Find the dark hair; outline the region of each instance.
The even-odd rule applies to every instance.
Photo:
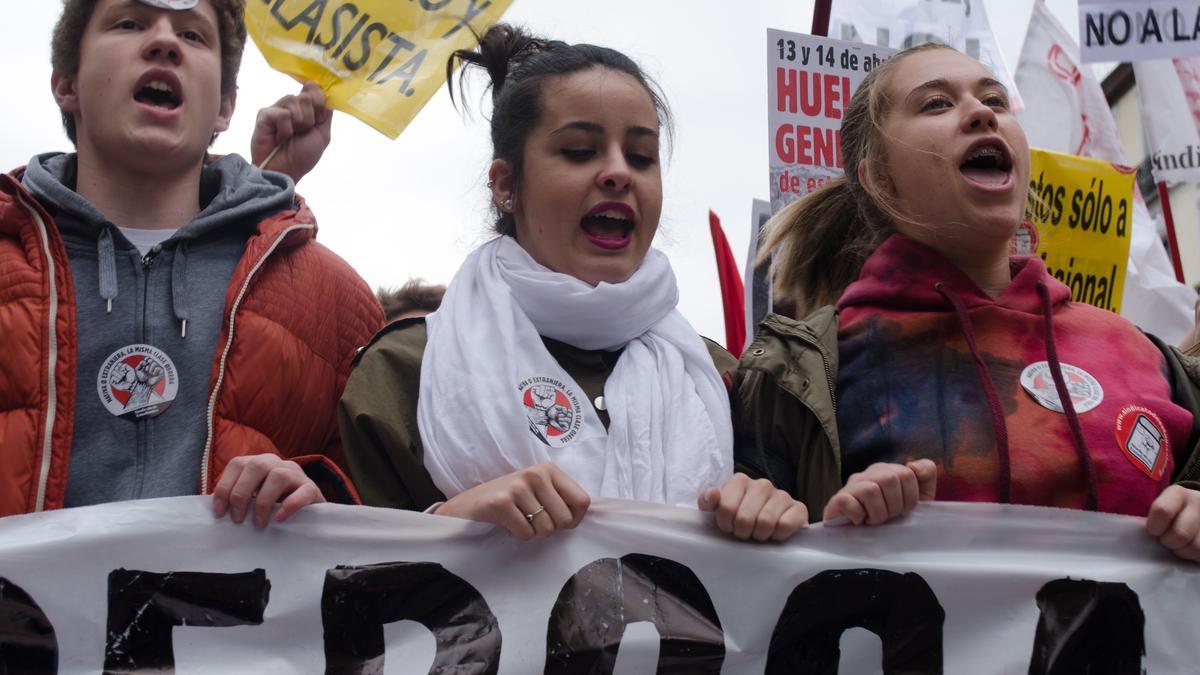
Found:
[[[377,290],[377,295],[384,310],[385,316],[389,321],[399,318],[403,315],[418,312],[425,314],[435,311],[440,307],[446,289],[445,285],[428,285],[419,279],[411,279],[398,289],[387,289],[381,288]]]
[[[63,0],[63,10],[53,30],[51,44],[51,61],[53,70],[63,75],[75,76],[80,69],[81,45],[86,28],[99,0]],[[242,58],[247,34],[244,20],[245,0],[210,0],[217,18],[220,38],[221,60],[221,95],[233,94],[237,87],[237,76]],[[62,118],[65,131],[72,144],[76,143],[76,128],[73,114],[63,111]]]
[[[464,71],[471,66],[483,68],[489,74],[493,105],[490,124],[494,158],[507,160],[512,164],[514,189],[518,188],[523,167],[525,141],[540,119],[543,85],[548,79],[596,68],[607,68],[629,75],[644,88],[658,114],[660,125],[671,133],[669,110],[659,89],[634,61],[618,50],[587,44],[572,44],[535,37],[520,27],[497,23],[480,38],[477,50],[457,50],[447,61],[447,82],[453,102],[453,72],[460,63]],[[512,214],[497,210],[495,230],[499,234],[513,236],[516,230]],[[460,96],[465,94],[463,78],[459,77]]]

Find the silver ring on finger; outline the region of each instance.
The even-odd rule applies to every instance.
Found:
[[[525,519],[532,525],[534,518],[541,513],[545,511],[545,506],[539,506],[535,511],[528,513],[524,514]]]

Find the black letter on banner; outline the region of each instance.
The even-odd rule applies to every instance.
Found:
[[[629,554],[620,559],[604,558],[588,564],[566,582],[551,612],[547,635],[547,658],[544,673],[548,675],[583,673],[612,673],[625,629],[628,624],[645,621],[652,622],[661,636],[657,673],[698,675],[720,673],[725,654],[723,629],[708,592],[693,572],[680,563],[651,555]]]
[[[839,668],[841,635],[849,628],[861,627],[879,636],[882,643],[882,667],[885,674],[939,674],[943,672],[942,630],[945,614],[935,595],[923,578],[914,573],[903,574],[877,569],[826,570],[795,587],[784,607],[771,639],[766,674],[788,673],[836,674]]]
[[[42,610],[23,589],[0,576],[0,673],[25,673],[31,675],[53,675],[58,670],[58,650],[54,628]]]
[[[491,0],[467,0],[468,6],[466,13],[455,26],[446,32],[440,39],[446,39],[465,26],[469,27],[471,22],[479,14],[486,10],[491,4]]]
[[[269,595],[270,584],[263,569],[233,574],[193,572],[154,573],[145,571],[118,569],[109,574],[107,634],[104,673],[152,672],[159,670],[173,672],[175,666],[171,630],[176,626],[224,627],[261,624]]]
[[[1029,675],[1055,675],[1071,673],[1102,673],[1139,675],[1142,671],[1142,658],[1145,654],[1144,617],[1137,594],[1125,584],[1084,580],[1058,579],[1045,584],[1035,598],[1040,611]]]
[[[342,566],[327,571],[322,598],[322,616],[327,675],[379,675],[383,674],[385,647],[383,624],[406,620],[418,622],[433,632],[437,647],[429,673],[451,672],[463,675],[492,675],[498,672],[501,649],[501,634],[497,620],[482,596],[473,586],[436,563],[393,562],[358,567]]]

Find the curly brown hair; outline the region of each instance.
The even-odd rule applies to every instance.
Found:
[[[426,284],[423,279],[411,279],[398,289],[389,289],[381,288],[377,289],[377,295],[383,307],[386,318],[390,321],[411,316],[421,316],[437,310],[440,306],[447,286]]]
[[[63,0],[63,10],[54,28],[51,43],[51,64],[55,72],[67,75],[75,75],[80,68],[81,44],[85,30],[99,0]],[[244,20],[245,0],[209,0],[217,16],[220,37],[221,55],[221,94],[226,95],[233,93],[237,87],[237,79],[247,35]],[[62,115],[64,128],[72,143],[76,143],[76,129],[73,115],[64,111]]]

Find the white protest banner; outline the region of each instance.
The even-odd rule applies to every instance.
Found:
[[[1042,2],[1035,2],[1016,73],[1017,84],[1026,94],[1026,108],[1018,117],[1031,146],[1062,153],[1085,156],[1123,165],[1130,165],[1121,146],[1113,116],[1100,85],[1088,67],[1080,67],[1078,46]],[[1123,316],[1138,326],[1172,344],[1180,342],[1194,324],[1195,291],[1175,279],[1173,268],[1140,192],[1135,191],[1129,260],[1121,307]]]
[[[1170,58],[1200,54],[1200,0],[1079,0],[1079,31],[1082,43],[1081,60],[1085,63],[1107,61],[1132,61]]]
[[[1031,146],[1064,153],[1091,157],[1128,165],[1122,148],[1114,119],[1102,89],[1089,68],[1080,68],[1077,45],[1042,2],[1035,2],[1016,72],[1017,85],[1027,92],[1027,107],[1018,116]]]
[[[770,270],[770,260],[759,265],[755,265],[762,243],[763,227],[771,216],[771,207],[769,202],[763,200],[755,199],[752,206],[748,252],[744,269],[744,283],[746,319],[746,337],[743,351],[753,341],[758,325],[773,308],[773,292]]]
[[[1200,138],[1189,102],[1200,95],[1197,91],[1200,59],[1187,59],[1137,61],[1133,63],[1147,154],[1162,203],[1169,209],[1164,212],[1164,218],[1171,212],[1169,183],[1200,183]],[[1177,227],[1173,217],[1167,224],[1168,235],[1178,278],[1196,280],[1198,270],[1184,266],[1184,258],[1178,251],[1195,251],[1200,241],[1194,227]],[[1182,223],[1192,222],[1193,218],[1183,218]]]
[[[1195,74],[1195,59],[1175,61],[1167,60],[1138,61],[1133,64],[1146,147],[1155,181],[1195,182],[1200,180],[1200,139],[1184,87],[1183,74]]]
[[[767,33],[768,110],[772,212],[777,212],[789,203],[811,192],[842,172],[840,133],[842,115],[854,91],[872,68],[890,56],[894,50],[771,29]]]
[[[1172,214],[1170,184],[1200,182],[1200,141],[1184,89],[1184,82],[1195,85],[1195,59],[1156,59],[1148,61],[1135,61],[1133,65],[1134,77],[1138,82],[1138,105],[1146,141],[1146,154],[1150,159],[1151,172],[1158,187],[1158,196],[1178,280],[1197,279],[1194,264],[1184,268],[1184,258],[1179,251],[1193,251],[1199,243],[1193,227],[1178,227]],[[1183,219],[1184,224],[1193,219]]]
[[[832,5],[829,35],[843,40],[867,42],[899,50],[927,42],[941,42],[952,46],[988,65],[1009,90],[1011,104],[1016,111],[1023,108],[1022,98],[992,32],[983,3],[973,0],[836,0]]]
[[[597,501],[578,528],[541,541],[521,542],[485,524],[410,512],[321,504],[264,531],[213,518],[207,498],[185,496],[0,518],[0,671],[28,675],[111,672],[274,673],[652,673],[694,674],[811,673],[1192,673],[1200,655],[1193,619],[1200,596],[1200,574],[1194,564],[1178,560],[1144,533],[1141,518],[1021,506],[927,503],[897,522],[879,527],[812,527],[784,545],[739,542],[717,532],[708,513],[632,502]]]

